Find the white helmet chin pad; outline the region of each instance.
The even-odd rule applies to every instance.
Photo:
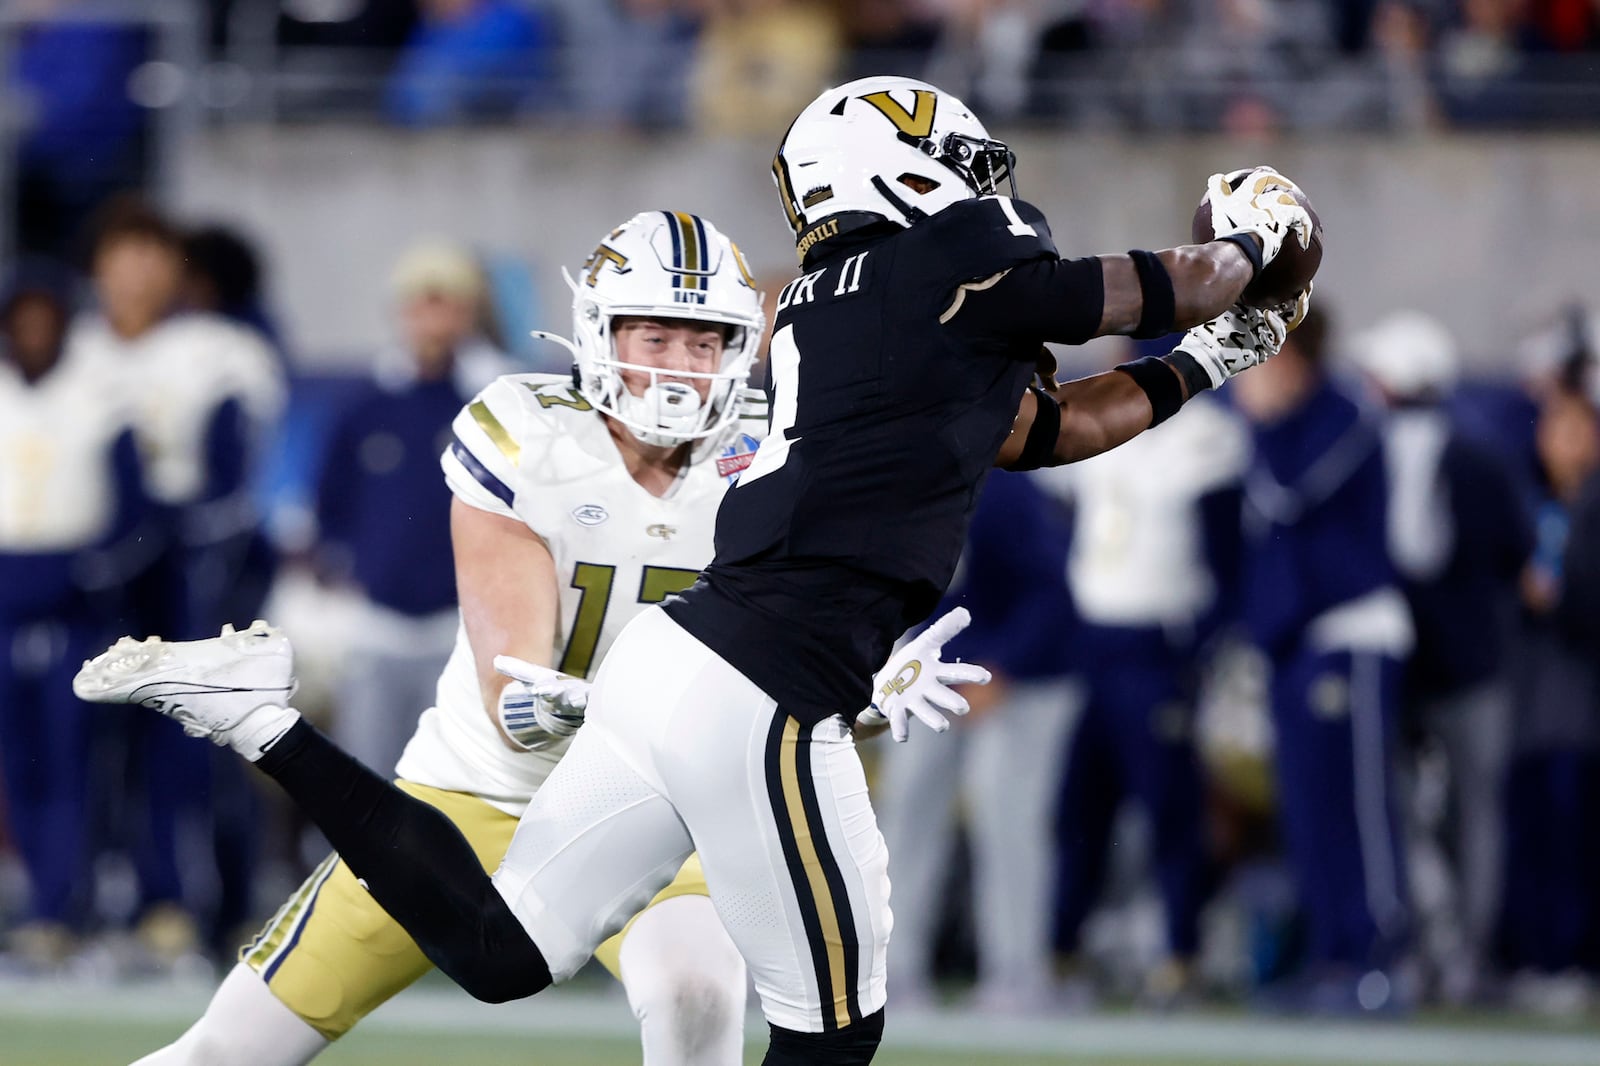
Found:
[[[636,438],[651,445],[670,446],[717,436],[737,419],[741,392],[760,347],[765,324],[760,295],[738,248],[705,219],[682,212],[649,211],[638,214],[604,238],[575,277],[563,271],[573,295],[575,380],[583,397],[598,410],[626,426]],[[615,321],[623,317],[645,318],[670,326],[695,322],[722,328],[726,337],[719,366],[710,372],[668,370],[620,360],[616,350]],[[638,397],[628,391],[622,373],[649,376],[650,383]]]
[[[668,446],[693,438],[701,422],[702,405],[699,393],[693,385],[680,381],[662,381],[650,385],[638,397],[627,391],[619,398],[618,408],[622,420],[638,440],[651,445]]]

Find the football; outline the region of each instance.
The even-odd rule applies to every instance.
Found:
[[[1312,229],[1309,244],[1303,248],[1294,234],[1287,237],[1277,255],[1244,290],[1240,302],[1253,307],[1271,307],[1289,300],[1306,287],[1318,271],[1323,255],[1322,227],[1317,213],[1302,191],[1294,188],[1292,195],[1311,217]],[[1202,200],[1195,212],[1192,223],[1192,241],[1203,244],[1214,239],[1209,199]]]

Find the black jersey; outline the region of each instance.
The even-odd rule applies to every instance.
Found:
[[[1077,343],[1095,334],[1104,301],[1099,261],[1059,259],[1042,214],[1023,202],[987,197],[959,203],[910,228],[855,241],[848,235],[813,247],[800,276],[781,291],[769,356],[772,426],[754,461],[724,498],[717,517],[714,560],[694,587],[667,605],[668,614],[803,721],[857,712],[868,703],[871,679],[900,633],[933,610],[953,574],[980,488],[1014,420],[1044,340]]]

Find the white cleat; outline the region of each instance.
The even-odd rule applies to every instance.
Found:
[[[295,690],[293,651],[287,636],[259,619],[242,632],[226,624],[217,638],[173,643],[154,636],[141,641],[124,636],[103,654],[85,662],[72,683],[76,696],[89,702],[138,704],[155,710],[178,722],[187,734],[230,747],[253,762],[300,717],[298,712],[285,706]]]

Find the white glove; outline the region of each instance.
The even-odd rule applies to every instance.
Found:
[[[858,715],[857,722],[866,728],[880,727],[887,721],[894,741],[903,743],[908,737],[910,716],[914,716],[938,734],[947,731],[951,724],[942,711],[959,716],[967,714],[970,708],[965,698],[947,686],[955,684],[987,684],[991,678],[989,671],[975,664],[945,663],[940,660],[941,646],[969,625],[972,618],[965,608],[957,607],[940,618],[893,655],[874,679],[874,703]]]
[[[1190,329],[1173,350],[1193,357],[1210,378],[1213,389],[1219,387],[1229,378],[1276,355],[1281,349],[1289,328],[1280,310],[1263,310],[1236,305],[1216,318]],[[1302,294],[1301,301],[1309,300],[1309,294]]]
[[[494,665],[498,672],[513,679],[501,692],[498,705],[498,714],[502,728],[514,743],[530,751],[542,750],[554,741],[572,736],[583,723],[591,685],[587,680],[569,675],[510,656],[495,656]]]
[[[1214,237],[1220,238],[1239,233],[1253,234],[1262,241],[1262,265],[1272,262],[1286,238],[1293,231],[1303,248],[1309,245],[1312,229],[1311,217],[1290,193],[1299,189],[1293,182],[1265,165],[1227,174],[1214,174],[1208,179],[1206,199],[1210,203]]]

